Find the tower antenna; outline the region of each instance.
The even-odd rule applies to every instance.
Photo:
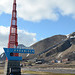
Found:
[[[16,0],[14,0],[13,5],[12,15],[11,22],[10,31],[8,44],[8,48],[14,48],[18,46],[18,40],[17,27],[17,17],[16,4]],[[15,56],[18,56],[18,53],[15,53]]]

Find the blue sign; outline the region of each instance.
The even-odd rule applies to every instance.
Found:
[[[30,54],[34,54],[35,53],[34,49],[24,49],[12,48],[4,48],[5,53],[9,61],[10,60],[14,60],[18,61],[22,60],[22,57],[17,56],[13,56],[13,53],[23,53]]]

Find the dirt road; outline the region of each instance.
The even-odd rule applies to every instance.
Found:
[[[55,69],[43,68],[22,68],[22,70],[25,70],[36,71],[48,72],[57,73],[61,73],[68,74],[66,73],[71,74],[75,74],[75,69]]]

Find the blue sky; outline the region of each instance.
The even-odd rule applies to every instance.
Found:
[[[25,30],[31,33],[36,33],[36,37],[37,41],[38,41],[45,38],[50,37],[54,35],[63,34],[61,35],[66,35],[71,33],[75,31],[75,19],[74,19],[69,16],[61,16],[61,14],[59,20],[55,21],[49,20],[42,20],[38,22],[36,22],[26,21],[21,18],[18,17],[18,21],[17,25],[18,23],[18,28],[24,30]],[[9,14],[2,13],[4,14],[0,15],[0,25],[6,26],[6,27],[10,26],[11,22],[11,15]]]
[[[75,31],[75,0],[17,0],[17,12],[18,20],[17,18],[18,32],[18,39],[20,44],[25,44],[23,45],[29,46],[36,42],[46,38],[50,37],[54,35],[60,35],[58,34],[65,35],[69,34]],[[11,16],[12,10],[13,0],[0,0],[0,49],[1,51],[3,47],[7,47],[9,32],[10,28],[9,28],[11,24]]]

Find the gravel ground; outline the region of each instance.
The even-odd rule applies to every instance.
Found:
[[[22,70],[25,70],[36,71],[48,72],[57,73],[61,73],[68,74],[66,73],[71,74],[75,74],[75,69],[55,69],[43,68],[22,68]]]

